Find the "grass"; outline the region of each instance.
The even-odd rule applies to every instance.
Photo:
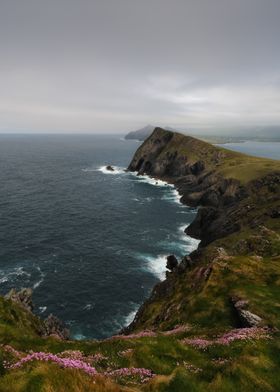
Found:
[[[251,156],[216,146],[195,138],[157,128],[154,137],[158,137],[159,134],[173,134],[172,138],[161,152],[158,159],[164,158],[166,153],[177,152],[179,156],[185,156],[190,163],[194,163],[199,160],[203,161],[205,163],[208,170],[215,170],[216,173],[222,175],[226,178],[233,178],[240,181],[243,184],[272,172],[276,171],[280,171],[280,161],[271,159]],[[148,143],[149,139],[144,143]]]

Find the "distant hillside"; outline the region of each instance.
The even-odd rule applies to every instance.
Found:
[[[138,130],[129,132],[125,137],[126,140],[136,140],[143,141],[147,139],[152,133],[156,127],[156,126],[148,124],[148,125]],[[170,131],[174,132],[178,131],[176,129],[171,127],[165,126],[164,129]]]
[[[126,140],[136,140],[143,141],[148,137],[149,137],[155,128],[155,126],[149,124],[149,125],[135,131],[132,131],[128,133],[125,137]]]
[[[222,131],[218,129],[214,130],[212,134],[205,133],[201,130],[190,131],[184,130],[180,130],[170,127],[164,127],[164,129],[175,132],[179,132],[183,134],[187,134],[196,138],[207,142],[213,144],[237,143],[246,141],[250,140],[255,141],[280,141],[280,126],[272,126],[270,127],[260,127],[249,129],[244,129],[224,130]],[[126,140],[136,140],[143,141],[147,139],[152,133],[156,126],[150,124],[135,131],[129,132],[125,137]]]

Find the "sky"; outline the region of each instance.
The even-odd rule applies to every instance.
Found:
[[[148,123],[214,134],[246,128],[280,126],[280,0],[46,0],[0,0],[0,132],[124,133],[144,126]]]

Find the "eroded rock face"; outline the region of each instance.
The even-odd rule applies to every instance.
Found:
[[[141,306],[132,324],[126,328],[123,332],[132,331],[146,324],[151,324],[155,329],[162,320],[166,321],[173,310],[180,319],[180,311],[174,298],[178,281],[191,274],[192,279],[186,292],[197,291],[205,287],[218,270],[225,267],[235,255],[249,254],[259,259],[263,255],[268,255],[270,247],[272,257],[279,257],[277,250],[273,250],[272,242],[280,239],[265,227],[266,220],[279,218],[280,172],[271,173],[256,180],[245,181],[243,186],[237,179],[223,177],[223,163],[228,169],[228,153],[193,138],[156,128],[151,136],[138,149],[128,169],[132,171],[137,171],[139,175],[147,174],[174,184],[181,196],[181,203],[200,208],[194,220],[185,231],[190,236],[201,240],[198,249],[182,259],[180,263],[175,266],[171,261],[169,266],[171,271],[166,273],[166,280],[157,284],[154,288],[148,300]],[[265,323],[260,317],[251,311],[245,301],[239,299],[232,303],[239,320],[239,325],[246,327],[254,326]],[[236,232],[242,231],[244,227],[253,233],[248,237],[246,233],[238,239],[237,249],[229,242],[229,249],[225,238]],[[150,323],[149,319],[153,313],[155,303],[161,307]],[[223,247],[207,246],[218,239]],[[263,209],[269,202],[270,208]]]
[[[44,336],[52,336],[60,339],[65,340],[69,339],[70,335],[69,329],[65,328],[64,323],[55,316],[51,314],[44,320],[45,331],[44,332]]]
[[[16,292],[16,290],[15,289],[11,289],[9,293],[5,296],[5,298],[11,300],[16,303],[23,307],[26,311],[32,312],[34,307],[33,305],[32,298],[32,289],[30,288],[24,288]]]
[[[224,178],[216,173],[212,168],[221,163],[225,157],[225,153],[208,144],[187,136],[183,136],[160,128],[156,128],[153,133],[137,150],[128,168],[131,171],[137,171],[139,175],[146,174],[166,180],[173,183],[181,196],[181,202],[193,207],[201,206],[208,207],[200,210],[195,220],[189,227],[187,233],[193,237],[201,239],[203,245],[229,234],[239,229],[238,223],[231,221],[223,211],[225,206],[229,208],[246,195],[238,180]],[[198,159],[199,154],[202,157],[211,156],[211,160],[210,167],[207,167],[203,159]],[[187,143],[186,150],[180,148],[181,142]],[[193,154],[192,148],[194,149],[196,154]]]

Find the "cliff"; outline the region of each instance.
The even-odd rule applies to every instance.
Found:
[[[242,391],[278,391],[280,383],[279,367],[280,349],[280,221],[280,161],[251,157],[216,147],[191,137],[156,128],[151,136],[138,148],[128,169],[140,174],[144,173],[173,183],[181,194],[181,202],[199,208],[194,222],[185,230],[190,235],[201,239],[199,249],[178,261],[173,257],[169,257],[166,279],[156,285],[147,301],[142,305],[131,325],[121,334],[102,341],[73,341],[64,339],[66,332],[56,320],[48,320],[44,322],[32,314],[32,304],[29,291],[12,292],[5,298],[0,298],[0,390],[4,392],[35,391],[150,391],[203,392],[208,389],[215,392]]]
[[[167,273],[167,279],[156,286],[147,302],[143,304],[132,323],[125,332],[146,328],[169,328],[176,324],[190,321],[214,329],[217,325],[240,326],[245,322],[237,311],[233,303],[233,298],[239,297],[250,303],[253,310],[260,315],[263,323],[280,326],[278,318],[272,320],[278,305],[271,300],[271,307],[264,308],[258,293],[260,285],[266,285],[267,275],[272,274],[275,268],[274,261],[279,259],[280,203],[280,162],[272,160],[253,157],[219,148],[197,139],[157,128],[136,152],[129,167],[130,170],[164,179],[174,184],[181,195],[181,201],[187,205],[199,207],[196,218],[186,230],[187,234],[201,240],[199,249],[183,259],[178,267]],[[254,294],[247,292],[246,287],[254,285],[251,280],[255,280]],[[236,280],[236,269],[239,269],[240,278]],[[268,260],[265,264],[259,260]],[[263,280],[259,276],[261,269]]]

